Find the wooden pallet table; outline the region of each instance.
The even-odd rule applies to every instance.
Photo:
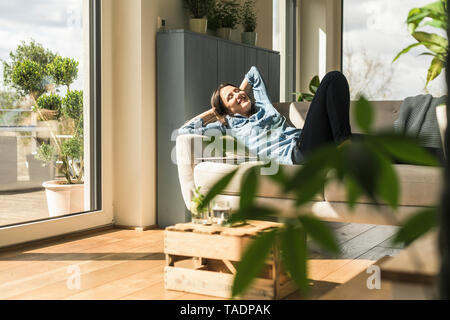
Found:
[[[244,225],[233,227],[224,227],[208,226],[189,223],[178,224],[166,228],[164,232],[164,249],[166,256],[166,264],[164,272],[165,289],[174,290],[227,298],[231,298],[231,290],[237,265],[245,249],[257,234],[282,225],[278,223],[263,221],[249,221]],[[250,288],[241,296],[236,298],[247,299],[281,299],[294,292],[297,288],[281,268],[279,254],[275,245],[260,276],[254,280]]]

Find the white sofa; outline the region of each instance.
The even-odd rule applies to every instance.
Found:
[[[323,220],[328,221],[351,222],[373,224],[398,225],[413,213],[422,208],[436,206],[440,200],[441,191],[443,184],[443,168],[412,165],[395,165],[395,169],[398,175],[401,191],[398,210],[394,213],[387,205],[377,208],[368,198],[360,198],[353,211],[348,208],[345,188],[332,182],[326,186],[324,191],[304,207],[306,212],[312,213]],[[188,210],[190,205],[190,190],[194,187],[200,186],[203,192],[209,189],[224,175],[239,166],[238,172],[219,198],[227,199],[235,210],[239,204],[239,193],[243,174],[248,166],[258,164],[254,162],[247,162],[239,164],[224,163],[201,160],[205,150],[205,137],[198,135],[182,135],[177,137],[176,146],[177,163],[180,185],[185,203]],[[276,185],[266,176],[261,176],[256,199],[258,203],[279,209],[280,216],[293,216],[294,195],[289,194],[283,194]],[[372,101],[375,112],[375,128],[391,128],[399,112],[401,101]],[[309,104],[304,102],[274,104],[278,111],[285,116],[292,125],[298,128],[303,126]],[[287,174],[292,173],[297,169],[299,165],[283,165]],[[358,131],[351,116],[352,132]]]

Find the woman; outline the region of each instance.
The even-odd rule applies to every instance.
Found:
[[[250,152],[264,158],[275,160],[282,164],[298,164],[303,162],[304,157],[320,146],[333,142],[338,145],[352,136],[349,121],[349,89],[347,81],[342,73],[335,71],[327,73],[323,79],[309,108],[303,129],[299,129],[288,126],[285,119],[273,106],[268,96],[264,82],[257,68],[253,66],[245,76],[244,80],[239,88],[229,84],[222,84],[213,94],[211,100],[212,111],[219,120],[205,125],[201,117],[195,118],[180,128],[179,134],[192,133],[207,135],[212,132],[231,135],[246,146]],[[253,88],[254,101],[247,95],[245,91],[249,85]]]

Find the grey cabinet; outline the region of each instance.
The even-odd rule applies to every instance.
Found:
[[[228,82],[239,86],[251,66],[257,66],[262,74],[270,96],[274,102],[279,100],[280,57],[278,52],[225,40],[212,36],[199,34],[185,30],[173,30],[157,34],[157,223],[161,228],[176,223],[185,222],[190,219],[181,194],[176,164],[172,160],[175,154],[175,146],[176,130],[186,121],[209,109],[211,95],[220,83]]]

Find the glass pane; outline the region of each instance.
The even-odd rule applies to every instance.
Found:
[[[0,71],[0,226],[8,225],[62,216],[91,210],[90,192],[85,185],[89,178],[84,173],[92,155],[86,152],[85,139],[90,128],[85,126],[83,114],[90,111],[88,96],[89,82],[89,38],[89,15],[85,16],[87,1],[79,0],[18,0],[14,1],[0,0],[0,56],[2,67]]]
[[[363,93],[371,100],[402,100],[407,97],[430,93],[434,96],[441,96],[445,94],[445,72],[443,72],[425,88],[427,72],[433,58],[429,55],[420,55],[424,53],[432,53],[423,46],[415,47],[392,63],[397,54],[409,45],[417,42],[409,32],[406,20],[411,9],[424,6],[436,1],[430,0],[344,0],[343,25],[343,71],[349,82],[352,100],[355,100],[359,93]],[[431,26],[426,26],[416,30],[440,35],[445,37],[445,31]]]

